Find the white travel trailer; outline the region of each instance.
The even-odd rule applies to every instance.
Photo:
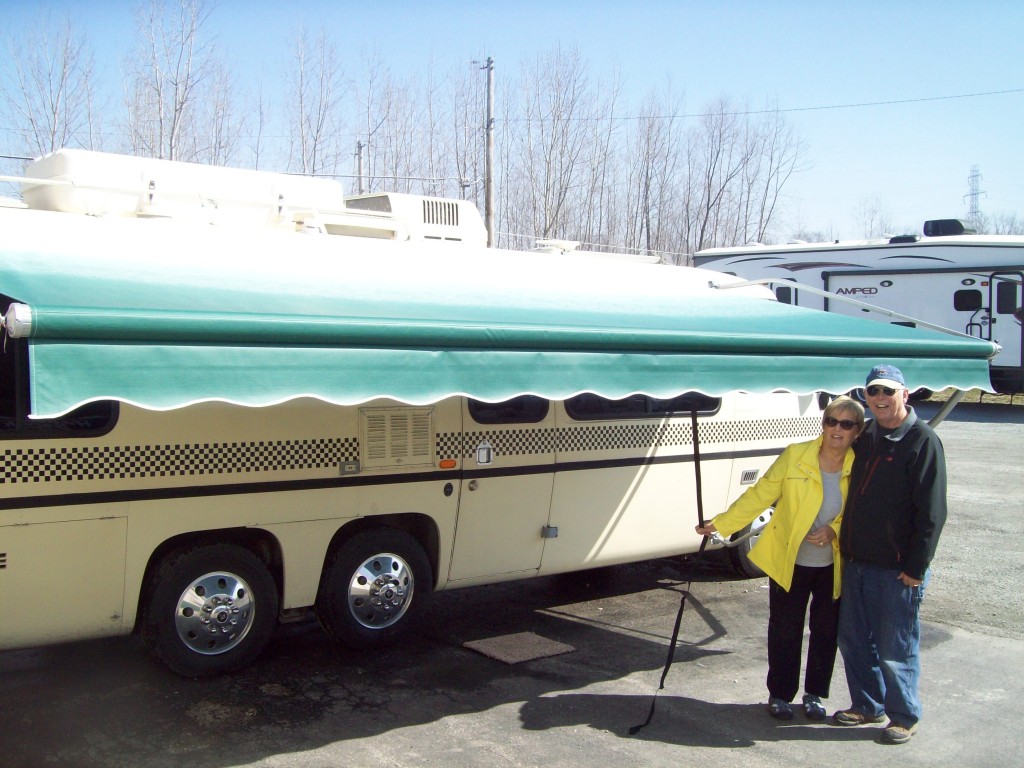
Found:
[[[991,384],[998,392],[1024,392],[1024,330],[1022,326],[1022,284],[1024,280],[1024,236],[989,236],[972,234],[957,220],[925,221],[924,236],[908,235],[869,240],[822,243],[793,243],[772,246],[754,245],[707,249],[694,254],[694,266],[705,267],[755,280],[772,279],[779,301],[833,312],[912,325],[915,319],[1000,344],[1001,350],[991,363]],[[804,290],[800,286],[808,286],[889,310],[897,315],[875,313],[862,306]]]
[[[866,341],[863,320],[811,312],[776,302],[764,287],[718,290],[709,284],[740,282],[718,273],[561,253],[515,253],[485,248],[479,214],[459,201],[380,197],[347,203],[335,185],[295,178],[63,150],[28,167],[23,201],[0,206],[0,289],[5,333],[0,373],[0,649],[138,632],[156,655],[181,675],[204,676],[240,668],[256,659],[279,622],[315,614],[334,638],[369,651],[400,636],[436,591],[692,552],[701,544],[693,526],[737,497],[789,442],[819,433],[819,391],[849,390],[881,359],[932,387],[984,385],[992,344],[895,326]]]

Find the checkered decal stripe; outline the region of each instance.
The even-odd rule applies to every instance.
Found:
[[[633,423],[635,424],[598,425],[583,427],[564,428],[560,432],[560,444],[559,448],[560,452],[607,451],[641,448],[649,445],[669,446],[692,445],[692,430],[690,425]]]
[[[257,473],[331,468],[360,458],[357,438],[190,444],[6,449],[0,455],[0,483],[96,481],[117,479]],[[481,442],[488,441],[498,456],[517,456],[553,452],[568,453],[633,450],[652,445],[679,447],[692,445],[690,424],[654,424],[640,422],[534,429],[528,428],[436,434],[435,446],[438,458],[469,458]],[[821,427],[818,418],[792,418],[788,419],[727,422],[700,422],[701,445],[815,437]]]
[[[437,436],[436,446],[440,458],[456,456],[471,458],[477,445],[485,440],[492,445],[497,455],[520,455],[558,450],[562,453],[634,450],[653,445],[665,447],[683,447],[692,445],[692,429],[689,423],[654,424],[638,422],[565,427],[557,429],[526,429],[466,432],[464,444],[459,433],[442,433]],[[811,438],[820,432],[820,420],[814,417],[728,422],[701,422],[699,428],[702,445],[726,444],[768,440]]]
[[[133,446],[110,446],[77,448],[7,449],[0,454],[0,483],[51,482],[252,473],[329,468],[359,458],[358,441],[354,438],[300,440]]]
[[[556,448],[556,430],[552,428],[520,428],[498,431],[477,431],[465,433],[463,458],[471,456],[477,445],[485,440],[494,448],[495,454],[501,456],[516,456],[554,452]]]

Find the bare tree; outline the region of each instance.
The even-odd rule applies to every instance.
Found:
[[[693,135],[697,161],[696,172],[694,205],[690,212],[694,222],[692,249],[697,250],[717,244],[722,236],[731,240],[736,229],[735,220],[737,195],[734,185],[741,176],[757,150],[745,139],[745,126],[726,99],[720,99],[703,114]]]
[[[262,80],[257,83],[256,93],[251,97],[252,101],[250,112],[251,119],[245,122],[245,128],[244,133],[247,139],[247,147],[251,160],[251,167],[260,170],[266,150],[266,141],[265,134],[271,119],[271,108],[265,93]]]
[[[485,74],[487,69],[477,65],[484,57],[473,63],[471,67],[462,67],[450,80],[456,84],[452,91],[448,119],[450,126],[449,141],[445,144],[450,158],[452,172],[459,186],[460,196],[474,201],[478,207],[483,208],[483,188],[485,158],[486,80],[479,74],[482,70]]]
[[[100,148],[101,134],[94,107],[93,55],[87,38],[74,32],[69,16],[57,27],[45,17],[25,32],[9,39],[9,55],[10,78],[0,79],[0,115],[17,137],[18,151],[31,155],[42,155],[66,146],[77,146],[92,149]]]
[[[801,144],[777,110],[741,111],[722,98],[691,121],[669,87],[650,92],[638,108],[622,103],[622,84],[617,74],[595,84],[576,51],[557,47],[521,67],[517,75],[502,71],[495,125],[498,162],[495,171],[497,235],[499,244],[526,247],[539,237],[581,240],[591,249],[641,250],[677,256],[704,247],[771,238],[783,189],[800,168]],[[204,31],[212,13],[201,0],[179,0],[167,11],[159,0],[148,0],[137,16],[141,43],[126,64],[124,141],[135,154],[219,164],[233,164],[241,146],[258,168],[274,153],[271,113],[283,114],[282,164],[292,172],[337,176],[357,145],[371,188],[468,197],[480,205],[485,148],[485,87],[479,71],[465,66],[439,80],[432,66],[401,79],[393,75],[378,53],[366,56],[354,99],[345,101],[347,85],[333,46],[323,32],[313,41],[301,27],[296,34],[285,105],[279,108],[260,87],[242,118],[234,78]],[[11,56],[18,75],[2,81],[5,117],[32,139],[32,152],[41,152],[72,141],[93,147],[91,56],[67,26],[58,42]],[[889,225],[877,203],[863,210],[866,231],[884,231]],[[346,116],[356,130],[344,130]]]
[[[204,88],[204,96],[199,107],[193,114],[192,134],[195,138],[195,161],[213,165],[231,165],[235,161],[242,131],[242,121],[236,114],[236,101],[234,84],[231,74],[220,61],[213,61]]]
[[[623,84],[616,71],[609,82],[598,84],[599,101],[596,105],[596,114],[604,119],[590,121],[588,140],[589,161],[584,165],[586,177],[583,187],[582,210],[579,215],[580,237],[589,247],[599,249],[611,243],[624,243],[625,217],[619,214],[624,205],[621,185],[615,184],[617,166],[621,156],[620,146],[622,121],[617,115]]]
[[[861,230],[860,235],[866,238],[879,237],[892,233],[893,229],[889,214],[880,198],[863,199],[859,204],[856,211],[856,219]]]
[[[137,25],[142,39],[136,51],[126,61],[127,80],[124,95],[127,118],[127,142],[135,154],[174,160],[195,160],[223,156],[227,137],[221,130],[230,119],[223,114],[201,116],[202,105],[210,97],[214,113],[224,109],[230,90],[222,64],[217,58],[214,44],[204,39],[203,29],[211,13],[201,0],[180,0],[176,7],[168,8],[158,0],[152,0],[137,12]],[[221,131],[220,137],[199,134],[202,129]]]
[[[524,72],[519,91],[521,118],[506,126],[505,139],[509,144],[507,163],[502,170],[502,183],[506,186],[508,207],[498,214],[498,230],[509,229],[522,235],[528,241],[536,237],[573,237],[578,226],[571,208],[572,196],[583,175],[587,134],[585,122],[592,117],[593,99],[588,88],[586,74],[576,50],[565,52],[559,47],[550,54],[538,59]]]
[[[435,177],[431,164],[430,139],[436,128],[430,124],[431,93],[424,91],[417,78],[404,83],[397,81],[385,67],[375,64],[373,99],[367,101],[368,155],[371,172],[370,188],[387,188],[403,192],[417,191],[427,194],[443,194],[443,176]],[[423,93],[423,101],[418,104],[412,93]],[[372,124],[372,138],[369,131]]]
[[[742,174],[742,185],[737,233],[737,242],[765,242],[775,220],[781,192],[793,173],[799,169],[802,147],[793,130],[782,118],[776,106],[764,112],[760,122],[748,124],[748,139],[751,143],[749,161]]]
[[[290,79],[292,99],[289,121],[290,144],[288,165],[289,170],[307,174],[337,174],[342,154],[341,107],[345,88],[343,77],[333,45],[322,31],[311,46],[306,30],[301,28],[296,36],[294,54],[295,66]]]
[[[979,234],[1008,235],[1024,235],[1024,218],[1017,214],[1011,213],[1001,213],[989,215],[981,213],[976,223],[976,229]]]
[[[677,247],[672,234],[672,221],[679,213],[679,190],[687,181],[677,173],[681,142],[678,109],[669,86],[661,90],[661,96],[651,91],[640,109],[641,115],[635,122],[634,137],[626,159],[629,167],[628,183],[626,196],[627,226],[625,245],[632,249],[649,252],[672,251]],[[664,101],[667,95],[668,105]]]

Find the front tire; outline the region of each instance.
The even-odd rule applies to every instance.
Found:
[[[735,541],[753,530],[757,532],[737,545],[728,549],[729,557],[734,568],[739,575],[746,578],[757,578],[765,575],[762,569],[749,559],[749,553],[759,538],[760,534],[772,516],[773,510],[769,509],[764,512],[748,526],[734,534],[729,541]]]
[[[416,539],[404,532],[392,529],[379,529],[359,533],[337,549],[326,565],[316,607],[319,619],[329,634],[344,645],[357,650],[366,650],[391,643],[407,631],[424,613],[432,588],[432,571],[426,555]]]
[[[161,561],[154,574],[143,611],[141,633],[148,648],[173,671],[185,677],[207,677],[238,670],[252,663],[269,643],[277,622],[279,599],[276,583],[264,562],[249,550],[233,544],[197,545],[173,552]]]

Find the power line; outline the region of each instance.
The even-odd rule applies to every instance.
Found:
[[[618,120],[622,121],[680,119],[702,117],[707,115],[722,116],[744,116],[766,114],[851,109],[878,106],[887,106],[927,102],[951,100],[1022,93],[1024,88],[994,91],[892,100],[798,107],[734,111],[691,113],[674,113],[662,115],[612,116],[572,118],[571,120],[583,122],[588,121]],[[507,118],[504,122],[525,122],[536,121],[537,117],[525,117],[521,118]]]

